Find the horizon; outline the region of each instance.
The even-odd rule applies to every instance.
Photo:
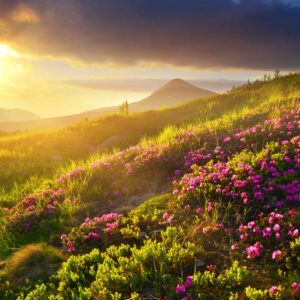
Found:
[[[0,2],[0,107],[24,109],[39,115],[44,118],[75,114],[94,109],[119,105],[126,100],[130,103],[143,99],[165,82],[174,78],[180,78],[194,84],[199,87],[217,92],[223,92],[244,81],[258,79],[278,69],[285,73],[298,71],[300,67],[297,56],[300,50],[298,24],[300,28],[300,1],[235,0],[195,1],[145,1],[101,1],[91,0],[85,3],[74,0],[61,2],[12,0]]]

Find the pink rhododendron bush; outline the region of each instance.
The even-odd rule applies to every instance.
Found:
[[[92,161],[58,176],[50,189],[25,196],[23,200],[3,210],[4,225],[13,242],[21,235],[30,240],[39,235],[40,228],[52,228],[51,243],[61,249],[66,259],[61,268],[46,281],[30,282],[23,288],[17,291],[0,284],[0,294],[9,299],[41,299],[215,299],[300,299],[300,121],[299,106],[297,98],[290,109],[281,109],[277,118],[267,119],[260,115],[249,115],[236,127],[232,126],[179,131],[169,142],[138,145],[97,160]],[[157,196],[146,201],[141,197],[150,191]],[[137,201],[133,207],[121,209],[133,199]]]

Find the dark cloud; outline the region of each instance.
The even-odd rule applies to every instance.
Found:
[[[87,62],[114,62],[120,64],[132,65],[144,61],[164,62],[177,65],[202,67],[229,67],[263,69],[300,69],[299,55],[300,51],[300,1],[292,0],[154,0],[54,0],[6,1],[1,0],[0,5],[0,18],[7,24],[5,34],[0,34],[0,38],[15,44],[21,48],[40,55],[50,55],[74,58]],[[22,18],[16,19],[10,17],[21,2],[39,16],[39,22],[28,22],[22,25]]]

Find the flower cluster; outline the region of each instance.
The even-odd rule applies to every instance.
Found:
[[[118,222],[123,216],[123,214],[115,213],[108,213],[110,214],[105,214],[99,217],[94,217],[93,219],[87,218],[78,228],[74,228],[68,235],[64,234],[61,235],[61,239],[64,246],[67,251],[71,253],[84,247],[87,247],[89,244],[94,245],[95,241],[97,243],[99,248],[101,246],[101,242],[105,242],[109,235],[116,233],[119,225]]]
[[[178,284],[176,287],[176,294],[182,294],[186,292],[188,288],[192,287],[193,285],[193,276],[187,276],[186,280],[185,280],[184,284]],[[188,298],[188,296],[184,295],[182,299],[182,300],[186,300],[190,299],[190,300],[193,298]]]
[[[57,180],[58,183],[64,183],[68,181],[80,178],[85,172],[84,168],[80,167],[78,167],[70,171],[65,175],[64,174],[60,176]]]
[[[258,219],[249,221],[247,224],[239,226],[237,230],[240,238],[239,245],[235,244],[236,245],[232,250],[245,248],[245,251],[249,260],[260,257],[263,253],[266,259],[270,261],[280,262],[290,251],[290,241],[292,241],[299,237],[299,228],[297,227],[299,224],[299,214],[293,209],[284,213],[280,213],[273,211],[267,214],[260,213]],[[256,241],[254,245],[250,245],[254,241]]]
[[[61,211],[64,207],[76,205],[76,200],[71,201],[71,200],[65,198],[65,191],[60,188],[56,190],[52,190],[48,189],[38,194],[34,195],[29,195],[25,197],[22,201],[6,211],[6,215],[8,216],[9,220],[9,226],[27,232],[31,227],[39,222],[44,219],[53,217],[54,216]]]

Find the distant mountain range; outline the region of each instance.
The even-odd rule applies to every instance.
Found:
[[[28,121],[40,119],[41,118],[37,115],[31,112],[25,110],[19,109],[8,109],[0,108],[0,123],[5,122],[9,122]]]
[[[215,93],[195,86],[181,79],[173,79],[155,91],[148,97],[140,101],[134,102],[129,104],[129,112],[138,112],[172,106],[176,105],[182,102],[198,98],[206,97],[214,95]],[[115,106],[88,111],[78,114],[54,118],[42,119],[38,119],[38,116],[32,114],[32,118],[24,119],[23,120],[17,119],[4,120],[4,122],[0,116],[0,130],[7,131],[14,131],[32,129],[58,128],[70,125],[86,118],[95,118],[105,114],[110,114],[118,112],[119,108]]]

